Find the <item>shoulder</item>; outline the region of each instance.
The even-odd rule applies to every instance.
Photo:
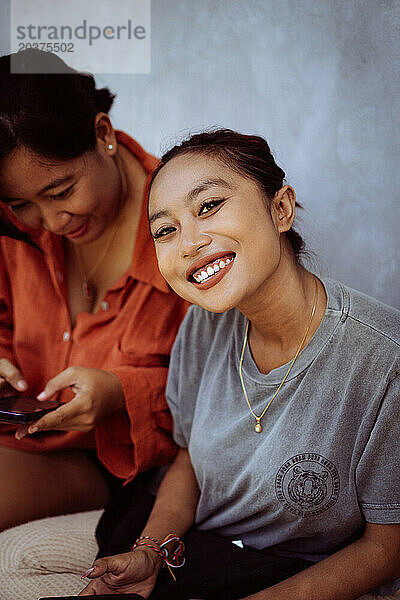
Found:
[[[196,365],[199,370],[214,355],[220,355],[223,347],[227,347],[229,340],[233,338],[238,330],[239,323],[245,319],[237,309],[233,309],[223,313],[212,313],[195,305],[191,305],[180,327],[173,349],[174,360],[178,360],[186,364]]]
[[[192,342],[196,341],[196,345],[200,345],[213,339],[234,333],[239,321],[244,318],[236,308],[222,313],[214,313],[206,310],[195,305],[191,305],[181,326],[180,334],[182,338],[190,337]]]
[[[341,365],[339,371],[346,369],[354,373],[358,379],[362,373],[363,380],[372,379],[385,385],[400,373],[400,311],[344,284],[330,279],[322,279],[328,294],[327,315],[334,314],[337,325],[333,335],[329,341],[330,350]]]
[[[370,340],[375,340],[389,345],[393,345],[400,349],[400,311],[382,302],[348,286],[340,282],[330,279],[323,279],[328,292],[328,309],[337,310],[341,312],[341,320],[344,322],[348,321],[365,336]]]
[[[191,305],[181,325],[172,350],[166,393],[168,402],[175,418],[175,410],[179,407],[181,428],[185,420],[189,424],[197,400],[199,388],[203,380],[208,378],[209,370],[215,370],[216,366],[227,359],[227,353],[240,321],[243,317],[239,311],[235,309],[222,313],[212,313],[195,305]]]
[[[117,142],[121,144],[131,152],[139,161],[145,169],[147,173],[151,173],[155,169],[158,164],[159,160],[154,156],[146,151],[136,140],[123,131],[119,130],[115,130]]]

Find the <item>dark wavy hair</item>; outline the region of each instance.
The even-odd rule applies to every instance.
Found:
[[[46,159],[65,160],[74,158],[94,149],[96,144],[96,138],[94,125],[95,115],[99,112],[108,113],[115,97],[108,88],[96,89],[95,81],[92,75],[78,72],[64,63],[57,55],[35,49],[29,49],[0,57],[0,162],[17,147],[24,146]],[[30,242],[30,239],[3,216],[0,222],[0,234]]]
[[[193,135],[170,149],[163,155],[159,164],[153,174],[148,189],[150,193],[151,186],[155,178],[160,171],[171,159],[184,154],[199,154],[213,156],[217,158],[229,167],[244,176],[256,182],[266,198],[271,200],[284,183],[285,173],[276,163],[266,140],[259,136],[241,134],[229,129],[217,129]],[[296,258],[300,262],[301,257],[306,254],[304,241],[300,234],[292,227],[286,234]],[[300,204],[296,202],[296,207],[303,208]]]

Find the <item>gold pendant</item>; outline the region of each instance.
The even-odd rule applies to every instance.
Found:
[[[92,300],[93,297],[92,288],[91,284],[86,280],[85,279],[82,283],[82,294],[85,299]]]
[[[260,423],[258,422],[257,422],[254,428],[254,429],[256,433],[261,433],[263,428],[262,427]]]

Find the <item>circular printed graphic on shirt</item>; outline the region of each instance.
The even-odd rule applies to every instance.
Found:
[[[275,489],[277,498],[286,509],[299,516],[315,516],[333,506],[338,498],[340,487],[340,481],[337,469],[331,461],[316,453],[302,453],[292,457],[281,466],[277,473],[275,480]]]

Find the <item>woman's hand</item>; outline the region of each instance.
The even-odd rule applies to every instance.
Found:
[[[122,386],[117,376],[110,372],[98,369],[78,367],[69,367],[50,380],[42,393],[38,395],[38,400],[46,400],[50,398],[56,393],[69,387],[75,394],[74,398],[35,422],[18,429],[15,435],[17,439],[22,439],[25,435],[48,430],[79,431],[86,432],[91,430],[109,414],[116,410],[124,408],[124,396]]]
[[[193,524],[199,496],[199,489],[187,449],[181,448],[172,464],[165,475],[160,485],[154,505],[146,525],[141,534],[157,540],[163,540],[171,532],[178,536],[183,536]],[[81,592],[81,596],[116,593],[137,593],[148,599],[155,585],[158,572],[162,565],[162,560],[154,550],[143,545],[137,547],[134,551],[97,560],[94,564],[94,570],[90,569],[83,575],[92,579],[88,586]]]
[[[143,547],[131,552],[100,559],[95,562],[92,568],[84,575],[92,580],[84,590],[78,595],[83,596],[90,596],[102,594],[124,593],[137,593],[147,599],[150,595],[155,585],[158,572],[161,566],[161,560],[154,551]]]
[[[20,392],[25,391],[28,387],[28,385],[19,369],[12,364],[8,359],[0,358],[0,388],[4,387],[9,389],[6,391],[11,391],[13,388]]]

